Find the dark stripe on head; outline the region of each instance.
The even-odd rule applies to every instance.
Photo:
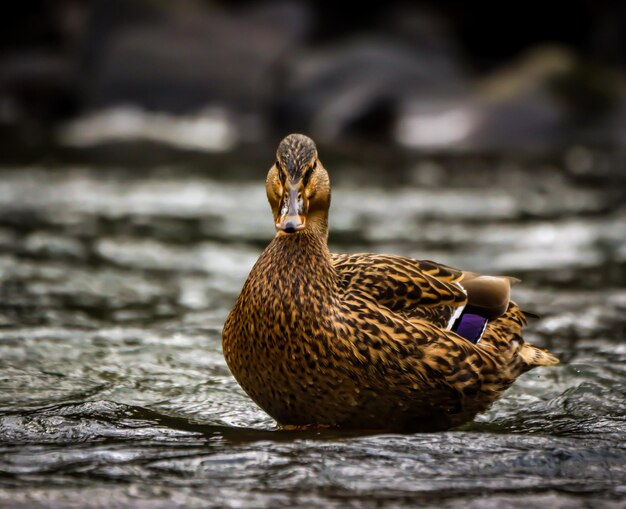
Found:
[[[291,181],[299,181],[303,176],[303,170],[317,155],[317,151],[316,146],[312,139],[302,134],[291,134],[283,139],[279,145],[276,154],[277,160],[280,164],[287,172]]]

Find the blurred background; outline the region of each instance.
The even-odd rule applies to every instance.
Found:
[[[435,507],[439,508],[622,507],[626,481],[626,104],[626,2],[609,0],[557,2],[354,2],[159,0],[24,0],[7,7],[0,19],[0,507],[204,507]],[[294,130],[314,137],[333,184],[329,247],[340,252],[383,252],[434,260],[467,270],[522,278],[512,292],[522,308],[542,316],[528,326],[525,338],[558,354],[561,365],[524,374],[501,402],[464,429],[435,434],[396,436],[282,433],[243,393],[229,373],[221,351],[221,327],[253,263],[275,233],[263,183],[279,140]]]
[[[174,3],[156,0],[29,0],[18,4],[0,21],[0,122],[4,157],[17,153],[31,159],[50,150],[74,148],[74,153],[111,144],[142,142],[160,147],[156,157],[167,151],[228,152],[252,145],[273,144],[288,131],[304,131],[325,144],[375,144],[387,150],[398,148],[417,151],[532,152],[561,148],[571,142],[618,146],[626,140],[626,8],[624,2],[580,0],[563,5],[516,2],[495,7],[488,2],[387,2],[365,8],[360,2],[234,1],[182,0]]]

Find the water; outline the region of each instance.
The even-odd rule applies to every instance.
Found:
[[[462,161],[409,163],[392,178],[357,167],[332,170],[331,242],[333,250],[388,252],[436,260],[472,270],[515,275],[525,280],[513,292],[523,307],[544,316],[527,330],[528,341],[553,349],[563,364],[526,373],[490,411],[460,430],[433,434],[379,435],[339,432],[283,432],[244,395],[228,372],[220,349],[221,325],[257,255],[272,236],[272,224],[263,189],[264,169],[240,181],[178,167],[141,170],[135,168],[5,167],[0,174],[0,507],[165,507],[445,507],[622,507],[626,489],[626,214],[624,176],[618,171],[595,178],[536,163],[485,163]]]

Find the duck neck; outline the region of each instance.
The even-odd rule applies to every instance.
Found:
[[[323,300],[324,296],[332,295],[336,288],[337,278],[335,270],[332,264],[327,243],[327,232],[326,223],[321,221],[308,222],[305,229],[297,233],[292,234],[278,233],[268,248],[270,258],[275,265],[271,271],[281,289],[287,293],[286,297],[290,300],[304,301],[313,298]]]

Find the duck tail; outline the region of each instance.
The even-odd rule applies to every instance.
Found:
[[[524,365],[523,371],[527,371],[538,366],[549,366],[559,364],[558,358],[548,351],[524,342],[522,335],[522,329],[527,323],[527,319],[528,315],[524,312],[511,300],[507,311],[499,318],[489,323],[485,332],[485,336],[480,342],[485,344],[489,344],[500,351],[505,351],[513,346],[514,355],[518,356]]]
[[[525,342],[521,347],[518,353],[519,356],[528,367],[529,369],[540,366],[550,366],[559,364],[559,359],[547,350],[539,348]]]

